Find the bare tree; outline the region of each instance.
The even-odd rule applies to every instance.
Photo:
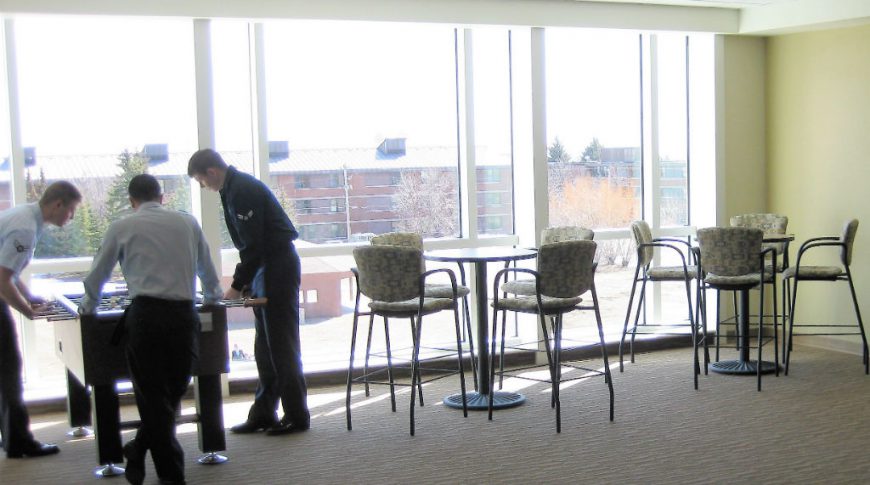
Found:
[[[558,176],[550,178],[550,220],[552,225],[578,225],[590,228],[612,228],[625,227],[636,217],[637,205],[632,189],[609,178],[585,176],[578,172],[567,174],[563,170]],[[632,253],[633,247],[629,241],[603,241],[599,244],[597,255],[602,264],[616,264],[627,265]]]
[[[440,237],[456,235],[458,225],[455,174],[447,171],[435,169],[426,169],[421,171],[402,171],[400,183],[394,196],[395,209],[398,219],[396,226],[398,230],[418,233],[425,237]]]

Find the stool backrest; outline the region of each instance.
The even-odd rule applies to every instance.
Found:
[[[564,241],[581,240],[590,240],[594,239],[594,231],[590,229],[578,226],[560,226],[556,227],[552,227],[542,230],[540,245]]]
[[[642,244],[652,243],[653,239],[650,227],[646,221],[638,220],[631,223],[632,236],[637,247],[638,247]],[[643,247],[639,255],[641,266],[647,266],[652,261],[654,254],[654,247]]]
[[[374,246],[393,246],[404,247],[423,250],[423,239],[420,234],[409,232],[392,232],[371,237],[370,244]],[[425,260],[421,260],[421,267],[422,271],[426,271]]]
[[[785,234],[787,229],[788,222],[788,218],[779,214],[767,213],[750,213],[731,217],[730,221],[730,225],[734,227],[745,227],[761,229],[767,234]],[[766,243],[764,247],[774,247],[780,256],[785,249],[785,243]]]
[[[561,298],[569,298],[578,296],[589,290],[593,286],[595,269],[594,256],[597,245],[594,241],[586,240],[577,240],[575,241],[565,241],[541,245],[539,249],[537,260],[537,270],[540,276],[541,293],[547,296]]]
[[[422,274],[422,252],[418,249],[396,246],[379,246],[373,245],[356,247],[353,252],[359,277],[359,288],[362,294],[373,300],[392,302],[404,301],[420,296],[420,278]]]
[[[754,228],[734,227],[712,227],[700,229],[696,232],[701,254],[701,266],[705,272],[719,276],[738,276],[760,272],[760,265],[759,254],[762,248],[763,230]]]
[[[841,237],[841,242],[845,243],[845,247],[841,253],[841,260],[844,265],[848,266],[851,264],[853,244],[854,242],[859,222],[857,219],[851,219],[844,224],[843,233]]]

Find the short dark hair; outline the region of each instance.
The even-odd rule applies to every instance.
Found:
[[[226,170],[228,166],[219,153],[211,148],[207,148],[196,151],[191,157],[188,164],[188,176],[192,177],[197,174],[201,175],[206,173],[207,169],[212,168],[216,168],[222,170]]]
[[[43,207],[60,200],[64,206],[68,206],[73,202],[77,203],[82,201],[82,196],[79,190],[71,183],[65,180],[62,180],[51,183],[44,191],[39,201],[39,205]]]
[[[128,186],[128,192],[130,197],[136,201],[145,202],[158,200],[162,193],[161,185],[154,176],[147,174],[139,174],[132,178]]]

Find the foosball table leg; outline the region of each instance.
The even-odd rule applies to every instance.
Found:
[[[88,427],[92,425],[91,416],[91,410],[89,393],[85,385],[80,382],[69,370],[66,370],[68,391],[67,396],[67,405],[69,424],[73,429],[66,434],[69,436],[78,438],[92,435],[93,431]]]
[[[195,399],[198,418],[198,429],[199,447],[206,454],[197,460],[202,464],[218,464],[226,462],[228,458],[216,452],[226,450],[225,433],[223,422],[220,374],[214,375],[203,375],[194,377]]]
[[[92,389],[92,401],[94,412],[94,423],[95,440],[97,445],[98,463],[112,468],[114,463],[124,463],[122,451],[120,428],[120,415],[119,402],[114,383],[102,385],[94,385]]]

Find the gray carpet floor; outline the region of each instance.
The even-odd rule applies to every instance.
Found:
[[[457,379],[444,379],[425,387],[426,405],[417,411],[417,436],[408,436],[408,390],[400,394],[398,412],[391,413],[385,387],[375,388],[372,397],[365,398],[360,387],[354,389],[354,431],[346,431],[343,387],[310,389],[312,429],[305,433],[281,436],[227,434],[227,464],[206,466],[196,463],[199,453],[194,425],[181,425],[178,436],[186,452],[188,483],[277,484],[554,483],[870,483],[870,377],[864,374],[860,356],[799,346],[793,355],[790,376],[765,376],[762,393],[755,390],[755,378],[712,374],[701,378],[698,392],[692,386],[689,349],[678,349],[642,354],[621,373],[614,367],[616,401],[615,422],[607,417],[607,389],[602,378],[588,379],[562,388],[563,432],[557,435],[548,386],[515,379],[505,385],[526,394],[528,401],[520,407],[498,411],[491,423],[484,412],[470,412],[468,417],[439,403],[441,398],[459,388]],[[123,477],[96,479],[90,473],[97,463],[93,439],[68,439],[65,414],[53,413],[32,416],[34,432],[40,440],[59,443],[62,453],[51,457],[15,460],[0,458],[1,483],[125,483]],[[225,421],[228,426],[244,418],[251,396],[230,396],[225,407]],[[158,483],[148,456],[146,483]],[[135,408],[124,407],[124,417],[135,417]]]

